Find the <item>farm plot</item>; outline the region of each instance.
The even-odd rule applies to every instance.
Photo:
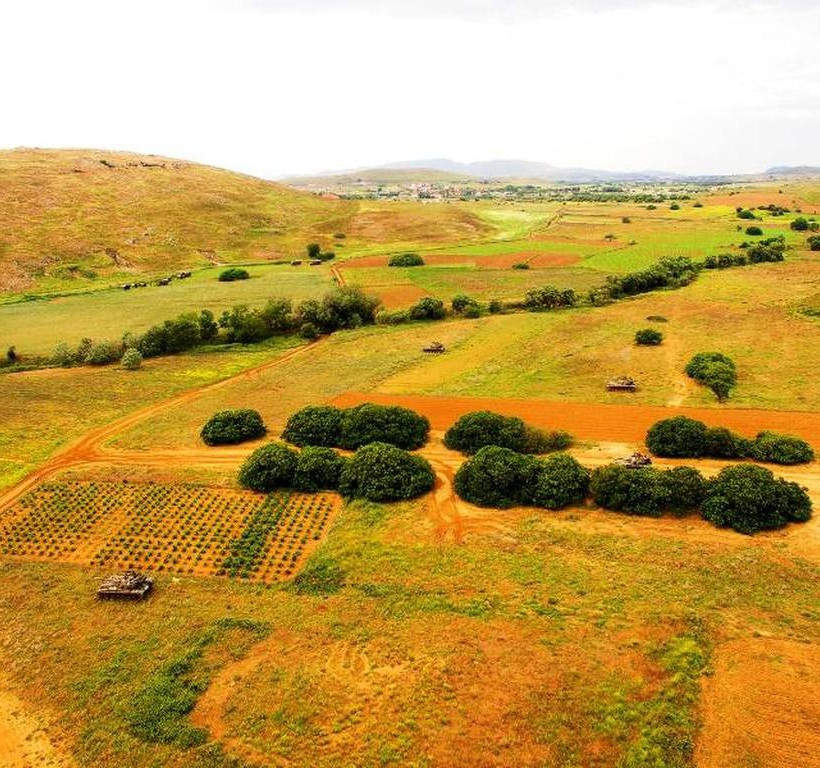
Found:
[[[305,555],[321,537],[338,506],[332,495],[276,494],[264,497],[252,493],[190,485],[175,486],[147,483],[59,482],[43,483],[0,516],[0,554],[24,559],[51,560],[104,568],[131,568],[199,575],[225,575],[269,581],[287,578],[294,574]]]

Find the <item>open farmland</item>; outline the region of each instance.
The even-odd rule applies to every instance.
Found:
[[[553,512],[536,507],[486,508],[465,502],[453,481],[466,457],[443,446],[442,435],[460,414],[482,407],[575,435],[570,454],[590,470],[643,447],[646,430],[656,420],[682,413],[751,437],[764,428],[798,434],[820,449],[820,385],[808,362],[820,355],[820,328],[816,315],[820,261],[784,218],[758,213],[765,235],[783,233],[790,247],[783,262],[700,272],[692,285],[647,293],[603,306],[495,314],[339,330],[308,343],[295,332],[255,344],[215,343],[181,354],[148,358],[136,372],[109,365],[0,374],[0,396],[7,403],[0,429],[0,663],[0,713],[22,713],[0,737],[19,753],[32,731],[40,765],[229,768],[293,765],[692,767],[818,765],[814,751],[818,697],[810,681],[820,643],[820,517],[750,537],[714,526],[695,513],[654,518],[624,515],[584,501]],[[38,276],[37,290],[71,293],[23,302],[18,292],[0,304],[0,343],[46,353],[61,339],[118,337],[186,311],[260,305],[273,295],[319,299],[335,276],[377,292],[391,308],[425,297],[521,300],[525,292],[551,283],[583,292],[612,276],[649,267],[665,256],[741,252],[734,205],[777,203],[779,191],[764,186],[725,195],[706,189],[674,210],[631,203],[338,201],[310,197],[292,229],[253,235],[266,251],[239,245],[219,261],[253,261],[250,281],[218,283],[219,266],[173,251],[181,267],[196,267],[193,278],[135,292],[106,288],[121,272],[102,269],[99,278]],[[409,502],[379,503],[282,489],[265,495],[241,488],[236,472],[253,450],[279,437],[289,416],[302,406],[368,402],[411,406],[431,420],[431,439],[415,453],[429,461],[436,480],[431,492]],[[691,355],[711,348],[729,354],[738,368],[738,383],[724,404],[682,372]],[[237,445],[205,446],[199,430],[216,411],[257,409],[268,435]],[[141,604],[99,603],[93,597],[98,578],[130,566],[156,578],[154,595]],[[315,240],[337,252],[331,268],[268,263]],[[820,473],[815,462],[771,468],[820,504]],[[710,479],[735,460],[659,459],[657,467],[694,466]],[[428,263],[418,268],[387,268],[390,253],[417,250]],[[635,346],[635,330],[650,326],[664,332],[660,347]],[[633,375],[640,385],[635,393],[607,392],[607,378]],[[152,257],[128,274],[165,268],[166,260]],[[421,351],[435,339],[447,348],[440,356]],[[815,194],[811,185],[800,187],[802,206]],[[799,189],[784,184],[792,208]],[[725,727],[742,721],[742,737]]]

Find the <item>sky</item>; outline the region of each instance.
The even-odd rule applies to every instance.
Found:
[[[395,161],[445,157],[459,161],[522,158],[563,166],[625,171],[659,169],[685,173],[746,173],[777,165],[820,165],[820,2],[816,0],[410,0],[0,0],[2,95],[0,146],[78,147],[131,150],[202,162],[267,178],[382,165]]]

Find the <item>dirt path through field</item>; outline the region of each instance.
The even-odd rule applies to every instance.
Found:
[[[192,401],[204,393],[220,389],[240,380],[253,378],[265,371],[282,365],[296,357],[307,353],[324,342],[324,338],[309,345],[298,347],[277,358],[217,382],[189,390],[168,399],[143,408],[91,431],[78,440],[61,449],[19,483],[0,494],[0,510],[7,508],[16,502],[22,495],[51,475],[75,465],[103,461],[122,462],[131,456],[125,452],[120,453],[105,448],[105,443],[133,426],[169,408]],[[140,455],[144,459],[136,464],[144,463],[147,458],[151,464],[163,463],[163,453],[155,454],[136,454],[133,458]]]
[[[0,678],[0,768],[71,768],[74,764],[72,760],[66,756],[53,744],[40,721],[17,696],[7,690]]]

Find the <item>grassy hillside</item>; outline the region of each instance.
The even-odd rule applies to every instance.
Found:
[[[221,262],[286,258],[302,250],[307,239],[341,230],[356,207],[340,201],[328,201],[266,181],[210,167],[150,156],[89,150],[24,150],[0,151],[0,291],[19,291],[33,288],[65,288],[67,280],[81,286],[93,278],[163,271]]]

